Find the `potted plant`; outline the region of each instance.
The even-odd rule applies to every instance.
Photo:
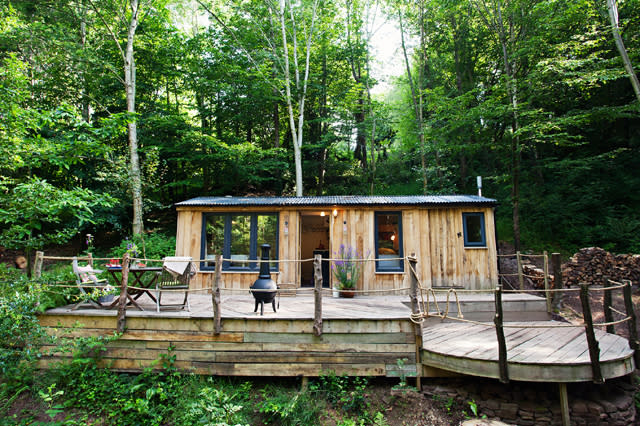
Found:
[[[354,297],[356,285],[362,268],[362,263],[357,261],[359,256],[356,250],[350,247],[348,248],[341,244],[339,251],[333,255],[337,258],[332,265],[333,274],[337,282],[336,286],[339,292],[340,297],[350,298]]]

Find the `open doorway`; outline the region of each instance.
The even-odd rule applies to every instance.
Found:
[[[319,253],[324,258],[329,258],[330,254],[329,250],[330,244],[330,213],[318,211],[316,212],[302,212],[301,217],[301,259],[310,259]],[[301,286],[306,287],[314,285],[314,279],[313,262],[302,262],[301,267]],[[330,287],[330,275],[329,262],[322,262],[323,287]]]

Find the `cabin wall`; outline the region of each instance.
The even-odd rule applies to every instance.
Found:
[[[402,231],[404,256],[415,254],[418,260],[417,272],[424,287],[463,287],[469,289],[493,288],[498,282],[493,208],[466,208],[424,209],[402,209]],[[342,209],[331,223],[331,254],[333,258],[342,246],[354,248],[364,257],[375,258],[375,225],[374,213],[378,210]],[[370,291],[372,295],[382,290],[399,289],[408,287],[408,265],[405,261],[404,273],[375,272],[375,261],[364,263],[358,290]],[[485,217],[485,231],[487,246],[479,248],[464,248],[464,242],[462,216],[462,212],[483,212]]]
[[[202,220],[203,214],[212,210],[200,208],[191,210],[178,210],[176,241],[176,256],[190,256],[196,261],[199,272],[192,281],[192,289],[208,289],[213,287],[215,271],[200,271],[200,262],[202,255]],[[299,259],[299,215],[297,211],[284,210],[279,212],[279,259]],[[241,290],[249,288],[258,277],[259,272],[230,272],[222,271],[221,288]],[[299,283],[299,271],[295,262],[281,262],[278,273],[272,273],[272,279],[279,283]],[[245,210],[251,212],[260,211],[255,209],[232,209],[233,212],[241,212]],[[273,213],[274,209],[262,209],[262,211]]]
[[[402,289],[404,293],[409,284],[408,265],[405,261],[404,273],[375,272],[375,211],[402,211],[402,236],[404,256],[414,254],[418,260],[417,271],[423,287],[462,287],[468,289],[484,289],[493,287],[498,283],[497,258],[493,208],[475,207],[461,208],[415,208],[389,209],[337,208],[337,216],[330,215],[330,256],[334,258],[342,245],[356,249],[361,256],[368,257],[371,261],[363,263],[362,273],[357,288],[373,295],[389,294],[381,290]],[[276,282],[300,286],[300,263],[287,261],[301,258],[301,211],[289,209],[279,211],[279,257],[281,261],[278,273],[271,274]],[[200,260],[201,252],[202,213],[212,209],[197,208],[178,210],[176,255],[187,256]],[[484,212],[487,247],[475,248],[464,248],[462,212]],[[257,278],[258,272],[223,272],[221,287],[246,290]],[[209,288],[213,286],[214,271],[201,271],[194,279],[193,288]],[[274,209],[246,209],[246,211],[274,211]],[[243,211],[238,208],[227,211]]]

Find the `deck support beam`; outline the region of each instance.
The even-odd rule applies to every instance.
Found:
[[[640,368],[640,345],[638,341],[638,336],[636,324],[636,316],[633,304],[631,292],[632,284],[630,280],[625,280],[625,284],[627,284],[623,289],[623,294],[627,316],[631,319],[628,321],[629,339],[629,346],[634,352],[634,359],[636,368]]]
[[[494,320],[498,344],[498,350],[499,360],[498,358],[499,367],[500,381],[503,383],[509,383],[508,365],[507,354],[507,349],[503,325],[504,318],[502,302],[502,287],[500,284],[495,291],[495,310],[496,312]]]
[[[554,275],[553,284],[554,291],[552,301],[552,308],[554,312],[558,313],[562,306],[562,297],[563,293],[560,291],[563,287],[562,274],[562,266],[561,257],[560,253],[552,253],[551,258],[551,263],[553,275]]]
[[[610,323],[606,327],[607,333],[615,334],[615,327],[613,323],[614,321],[613,311],[611,310],[612,304],[612,297],[611,290],[606,289],[612,286],[609,276],[603,276],[605,289],[603,293],[603,309],[605,318],[605,322]]]
[[[318,254],[314,256],[314,323],[313,325],[314,335],[321,336],[323,332],[322,305],[322,286],[323,282],[322,271],[322,256]]]
[[[220,288],[222,265],[222,255],[218,254],[215,259],[215,272],[213,290],[212,294],[213,316],[213,323],[214,335],[219,335],[222,329],[221,318],[221,295]]]
[[[410,277],[410,298],[412,314],[417,315],[420,313],[420,307],[418,301],[418,295],[419,281],[416,272],[417,259],[413,253],[407,259],[409,263]],[[422,323],[414,323],[414,330],[416,350],[415,354],[416,360],[416,387],[419,391],[422,390],[421,385],[422,364],[421,359],[421,353],[423,346],[423,340]]]
[[[562,382],[557,385],[559,385],[559,389],[560,405],[562,421],[563,426],[570,426],[570,414],[568,400],[567,383]]]
[[[117,333],[124,333],[126,326],[126,310],[128,291],[127,287],[128,283],[129,268],[130,258],[128,252],[124,254],[122,262],[122,274],[120,294],[118,302],[117,325]]]
[[[583,311],[583,315],[585,326],[585,331],[587,339],[593,377],[593,382],[599,384],[605,383],[602,375],[600,363],[600,351],[598,342],[595,336],[593,325],[593,321],[589,299],[589,288],[587,283],[580,283],[581,290],[580,295]]]

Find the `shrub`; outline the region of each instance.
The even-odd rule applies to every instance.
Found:
[[[167,256],[171,256],[175,253],[176,241],[175,236],[169,236],[159,232],[154,232],[143,236],[135,235],[129,238],[125,238],[120,244],[112,249],[109,254],[110,257],[121,258],[129,250],[131,257],[153,259],[161,259]]]

